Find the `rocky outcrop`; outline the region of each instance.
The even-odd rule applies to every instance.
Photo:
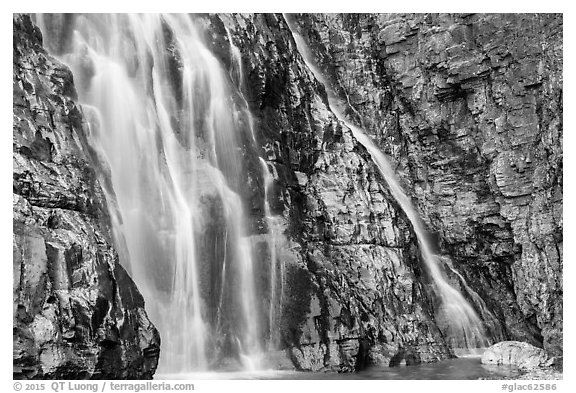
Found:
[[[562,85],[561,18],[556,15],[329,15],[291,15],[313,52],[319,66],[343,101],[351,103],[347,112],[352,121],[362,126],[397,165],[397,171],[443,254],[452,257],[456,269],[502,323],[489,333],[531,342],[555,353],[562,351]],[[281,326],[282,343],[299,369],[357,369],[368,363],[391,365],[433,360],[451,356],[432,316],[436,306],[409,222],[393,199],[366,151],[331,113],[323,88],[306,69],[282,15],[213,15],[206,18],[212,44],[225,63],[231,64],[225,28],[241,51],[245,93],[254,116],[258,142],[275,173],[274,212],[284,218],[288,243],[282,259],[287,271]],[[253,174],[254,195],[260,195],[261,180]],[[267,226],[262,221],[253,225],[265,236]],[[256,203],[253,217],[263,216]],[[461,285],[456,276],[452,278],[456,287]]]
[[[282,15],[221,15],[209,17],[211,26],[223,24],[230,30],[233,42],[241,49],[245,82],[243,88],[254,116],[258,143],[263,147],[262,155],[273,169],[275,180],[271,200],[272,212],[283,219],[287,241],[281,257],[285,272],[279,327],[281,338],[280,347],[285,349],[298,369],[314,371],[324,369],[347,371],[359,369],[369,364],[416,363],[446,358],[452,355],[434,321],[432,314],[434,300],[424,289],[427,279],[423,273],[416,241],[408,220],[394,200],[366,150],[352,136],[351,131],[332,114],[322,85],[317,82],[299,54],[291,33]],[[211,41],[225,63],[229,61],[227,37],[213,27]],[[262,181],[256,175],[253,183],[261,196]],[[266,225],[261,222],[258,231],[266,237]],[[253,217],[263,216],[261,210],[253,210]]]
[[[14,49],[13,56],[13,267],[14,271],[13,360],[15,378],[52,378],[65,379],[88,378],[152,378],[157,364],[160,344],[158,333],[146,315],[143,299],[134,283],[120,264],[113,243],[106,201],[85,136],[85,124],[81,110],[75,103],[76,95],[71,72],[63,65],[47,54],[43,48],[41,34],[27,15],[14,15],[13,34]]]
[[[513,341],[504,341],[496,344],[487,349],[483,354],[481,360],[482,364],[495,365],[510,365],[525,369],[530,369],[549,366],[555,361],[544,350],[523,342]]]
[[[262,289],[253,317],[261,316],[257,324],[273,347],[284,352],[284,359],[275,352],[268,355],[268,361],[285,369],[287,357],[298,369],[352,371],[370,364],[409,364],[446,358],[452,354],[434,320],[432,312],[434,300],[424,289],[426,279],[421,268],[417,243],[407,219],[390,194],[365,149],[355,141],[349,129],[334,116],[328,106],[323,86],[316,81],[299,54],[291,33],[282,15],[260,14],[256,15],[195,15],[195,26],[200,27],[210,48],[229,72],[227,82],[239,87],[243,94],[231,98],[242,108],[245,98],[253,115],[255,143],[250,136],[249,121],[242,116],[238,117],[241,142],[242,170],[231,186],[245,201],[250,233],[256,252],[256,287]],[[264,180],[259,157],[265,158],[275,180],[269,192],[270,209],[282,231],[282,239],[273,239],[264,214]],[[69,28],[74,18],[55,18],[49,30],[58,43],[49,49],[57,53],[67,46],[65,35],[57,32]],[[272,296],[270,246],[273,242],[277,245],[276,255],[282,266],[277,273],[276,296]],[[227,31],[241,53],[241,65],[236,64]],[[221,250],[210,246],[206,266],[211,266]],[[235,362],[219,358],[215,367],[226,367]],[[182,83],[178,77],[178,63],[174,61],[174,85]],[[208,225],[205,230],[208,241],[215,231]],[[271,307],[277,310],[274,322],[269,317]],[[218,305],[209,302],[208,307],[212,313]]]
[[[504,334],[511,338],[529,342],[556,354],[562,353],[562,186],[563,182],[562,167],[562,16],[529,14],[321,14],[292,16],[310,47],[320,68],[344,102],[350,102],[347,110],[350,120],[363,127],[396,164],[398,173],[431,232],[435,234],[441,253],[452,256],[455,266],[503,323]]]
[[[455,268],[501,321],[504,336],[542,346],[555,354],[562,350],[562,32],[561,17],[553,15],[329,15],[291,16],[308,43],[320,68],[342,99],[352,122],[362,126],[390,157],[442,254],[452,257]],[[301,57],[283,15],[277,14],[194,15],[212,51],[229,71],[230,82],[242,90],[235,103],[247,102],[253,117],[255,144],[247,132],[242,132],[242,169],[236,191],[246,197],[249,229],[257,253],[256,286],[265,292],[254,306],[263,332],[299,369],[352,371],[370,364],[397,365],[432,361],[454,356],[433,315],[437,307],[411,225],[395,201],[366,150],[354,138],[350,130],[332,114],[323,86],[315,79]],[[26,143],[15,144],[15,159],[54,174],[16,193],[19,204],[29,203],[34,224],[43,237],[76,225],[75,234],[82,225],[68,216],[74,212],[91,223],[107,220],[101,191],[96,185],[76,108],[63,93],[45,98],[54,108],[51,121],[64,127],[35,128]],[[264,209],[264,181],[258,157],[264,157],[275,179],[269,193],[270,209],[282,233],[282,239],[272,239]],[[79,244],[87,244],[82,257],[111,246],[108,226],[98,226],[98,248],[83,237]],[[275,243],[280,264],[276,296],[271,296],[271,243]],[[35,83],[28,81],[29,96],[44,94],[51,85]],[[65,219],[50,219],[52,209],[60,209],[66,205]],[[229,39],[239,48],[241,65],[236,64]],[[22,185],[24,169],[15,165],[15,176]],[[286,366],[286,359],[274,351],[274,363]],[[73,93],[70,83],[61,83],[57,91]],[[277,321],[268,319],[271,306],[279,309]],[[41,53],[42,64],[52,68],[55,62]],[[103,260],[118,267],[112,250]],[[79,188],[67,188],[72,178]],[[15,109],[23,105],[15,95]],[[56,110],[66,107],[65,117]],[[69,250],[70,242],[58,247]],[[118,305],[109,309],[129,310]]]

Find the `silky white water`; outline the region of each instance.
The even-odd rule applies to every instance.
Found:
[[[418,241],[422,257],[435,288],[435,292],[440,300],[440,308],[437,314],[440,325],[452,348],[469,348],[484,347],[489,344],[482,321],[478,316],[475,310],[459,291],[450,284],[441,269],[441,261],[439,256],[434,254],[423,223],[411,201],[402,188],[398,179],[388,159],[372,141],[362,129],[350,123],[345,115],[339,98],[335,95],[326,79],[316,66],[314,61],[303,38],[291,27],[292,33],[299,51],[305,62],[318,81],[322,83],[326,90],[330,107],[335,116],[351,130],[353,135],[360,144],[365,147],[385,180],[392,195],[406,215],[411,223]]]
[[[283,240],[281,232],[281,226],[278,217],[272,214],[269,200],[271,190],[273,183],[273,176],[269,169],[265,160],[260,157],[260,162],[264,180],[264,212],[268,230],[268,247],[270,254],[270,275],[269,279],[270,285],[270,305],[268,313],[269,339],[268,349],[271,350],[278,348],[280,339],[279,332],[276,328],[279,324],[281,310],[283,298],[284,264],[280,259],[278,254],[278,250]]]
[[[181,373],[215,368],[223,358],[235,358],[241,368],[252,371],[261,368],[261,345],[252,244],[246,230],[245,202],[240,192],[242,165],[240,146],[242,128],[236,114],[244,111],[233,99],[230,75],[205,45],[190,15],[164,15],[142,14],[103,15],[91,14],[75,17],[69,44],[59,56],[73,71],[81,102],[91,122],[89,139],[104,166],[109,166],[113,190],[117,199],[117,209],[111,209],[117,241],[125,244],[122,263],[130,266],[131,274],[147,302],[146,309],[161,334],[162,348],[158,373]],[[43,14],[37,20],[47,40],[51,39]]]
[[[263,336],[269,335],[268,349],[274,349],[279,339],[277,325],[283,300],[284,266],[279,255],[282,241],[280,219],[271,212],[270,197],[274,178],[265,160],[260,158],[261,175],[264,182],[264,215],[268,230],[267,240],[271,264],[269,272],[270,298],[266,316],[259,318],[261,296],[256,279],[253,244],[247,230],[246,196],[242,194],[243,165],[241,140],[249,140],[257,150],[254,122],[242,90],[244,78],[240,53],[228,31],[232,63],[232,70],[225,70],[203,41],[201,33],[188,15],[90,15],[74,16],[73,27],[59,57],[72,68],[89,131],[88,138],[105,172],[109,167],[111,186],[104,185],[122,265],[127,266],[147,302],[146,309],[163,337],[158,374],[186,374],[191,372],[218,369],[223,360],[233,358],[243,370],[253,371],[263,369]],[[331,94],[330,104],[335,114],[350,127],[358,141],[366,147],[414,227],[425,263],[437,288],[451,337],[470,346],[479,346],[484,337],[480,320],[461,294],[449,284],[442,272],[439,258],[432,253],[422,221],[400,186],[387,160],[361,129],[349,123],[339,108],[337,99]],[[62,39],[51,35],[40,14],[37,19],[47,42]],[[259,323],[267,318],[268,333]],[[307,62],[320,81],[323,77]],[[303,54],[302,42],[295,36]]]
[[[280,340],[278,327],[280,316],[280,311],[282,304],[284,265],[278,258],[278,249],[280,246],[282,236],[281,231],[281,226],[279,222],[279,217],[272,214],[269,198],[274,179],[266,161],[263,157],[258,157],[260,165],[261,173],[264,183],[264,216],[268,230],[267,237],[267,243],[270,256],[269,276],[268,280],[270,285],[268,315],[268,350],[278,349]],[[252,143],[256,149],[258,148],[254,128],[254,120],[247,101],[243,92],[244,84],[244,73],[240,50],[234,43],[232,36],[229,30],[226,28],[227,37],[230,45],[230,52],[233,62],[232,71],[236,71],[232,77],[237,79],[237,88],[244,106]]]

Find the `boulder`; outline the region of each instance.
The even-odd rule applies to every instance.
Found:
[[[526,369],[550,366],[554,361],[545,350],[524,342],[514,341],[504,341],[495,344],[486,350],[482,356],[481,361],[483,364],[494,365],[511,365]]]

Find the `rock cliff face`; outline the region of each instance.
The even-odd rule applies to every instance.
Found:
[[[443,254],[451,256],[456,268],[502,322],[504,337],[529,342],[560,355],[562,346],[562,16],[516,15],[330,15],[290,15],[309,45],[321,70],[349,107],[349,120],[363,127],[397,166],[397,171]],[[258,254],[258,288],[268,288],[271,267],[270,242],[276,242],[280,264],[278,304],[272,304],[271,287],[255,306],[263,317],[272,306],[280,309],[276,322],[262,317],[263,331],[277,333],[270,341],[300,370],[357,370],[369,364],[394,365],[432,361],[454,356],[434,317],[436,303],[410,222],[395,201],[367,151],[354,138],[350,130],[332,114],[324,89],[304,63],[282,14],[195,15],[195,22],[203,27],[207,43],[229,71],[231,83],[240,87],[254,118],[255,143],[243,141],[244,172],[240,184],[249,200],[250,231]],[[56,319],[84,343],[106,364],[95,348],[112,347],[126,365],[153,371],[154,357],[131,364],[129,346],[153,355],[159,340],[144,314],[142,300],[133,286],[134,305],[129,303],[118,280],[130,280],[116,261],[102,197],[82,134],[82,117],[70,97],[73,93],[70,75],[40,49],[37,36],[25,17],[15,21],[15,42],[29,43],[15,49],[15,250],[15,254],[35,264],[15,262],[15,272],[35,265],[26,280],[40,280],[45,289],[34,295],[15,287],[15,307],[39,310],[15,320],[16,338],[37,352],[22,351],[17,364],[37,364],[41,352],[31,329],[36,314],[49,321]],[[275,179],[269,191],[270,210],[280,224],[282,239],[272,239],[264,205],[265,185],[258,156],[264,157]],[[94,327],[62,317],[63,311],[98,322]],[[72,294],[52,288],[77,282],[82,287]],[[132,322],[120,329],[117,314],[129,315]],[[59,339],[45,340],[54,349],[67,340],[62,332]],[[236,63],[229,39],[240,51],[240,67]],[[61,266],[68,266],[70,278],[62,284]],[[101,298],[118,300],[98,303],[98,291],[110,291]],[[286,359],[270,358],[278,366],[286,365]],[[45,280],[39,279],[41,268],[50,273]],[[58,296],[76,299],[65,304]]]
[[[365,129],[397,166],[397,171],[443,254],[451,256],[455,267],[501,322],[502,336],[533,343],[555,354],[562,354],[562,17],[555,15],[330,15],[291,15],[311,49],[320,68],[344,101],[349,101],[348,118]],[[286,258],[288,276],[282,333],[296,366],[307,369],[331,368],[352,369],[368,362],[394,364],[402,360],[414,362],[449,356],[431,315],[434,308],[410,226],[390,195],[365,150],[356,142],[347,128],[332,117],[323,90],[307,72],[280,15],[218,16],[231,31],[233,39],[242,52],[243,65],[249,79],[246,88],[267,158],[277,173],[276,211],[287,220],[287,236],[300,246],[294,248],[292,263]]]
[[[562,352],[562,56],[562,16],[550,14],[435,15],[431,14],[385,15],[301,15],[293,17],[315,55],[317,62],[340,95],[348,98],[350,119],[363,127],[398,166],[397,170],[428,226],[436,235],[441,250],[452,257],[469,284],[504,322],[507,336],[540,346],[557,355]]]
[[[275,174],[275,189],[272,199],[273,212],[284,218],[289,246],[285,247],[282,258],[286,273],[280,325],[281,347],[287,349],[291,359],[298,368],[306,370],[333,369],[351,371],[370,364],[415,363],[445,358],[452,355],[432,317],[432,298],[423,288],[428,283],[419,260],[419,251],[409,222],[388,191],[384,182],[366,150],[353,138],[350,130],[336,119],[328,106],[325,92],[304,64],[282,15],[250,15],[246,16],[214,16],[210,22],[216,26],[221,20],[231,32],[235,45],[240,48],[247,82],[245,87],[252,112],[255,116],[258,139]],[[215,48],[228,47],[223,35],[214,35]],[[257,178],[254,185],[262,187]]]
[[[42,47],[41,34],[27,15],[13,15],[14,46],[13,59],[13,206],[14,332],[13,357],[15,378],[53,378],[64,379],[87,378],[151,378],[155,372],[159,353],[159,335],[146,315],[143,299],[132,280],[120,264],[114,247],[106,202],[84,133],[86,125],[79,107],[75,103],[76,95],[71,72],[63,65],[48,55]]]

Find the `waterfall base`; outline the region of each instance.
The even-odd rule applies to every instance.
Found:
[[[248,380],[252,379],[265,380],[329,380],[333,379],[350,380],[466,380],[489,379],[514,379],[521,375],[522,371],[514,367],[504,366],[488,366],[481,364],[479,356],[446,360],[439,362],[414,366],[386,367],[373,367],[357,373],[336,373],[328,372],[318,373],[291,371],[230,372],[220,373],[213,373],[171,374],[157,375],[155,379],[164,380],[196,380],[200,379],[209,380]],[[561,378],[561,374],[552,370],[547,370],[550,375]]]

